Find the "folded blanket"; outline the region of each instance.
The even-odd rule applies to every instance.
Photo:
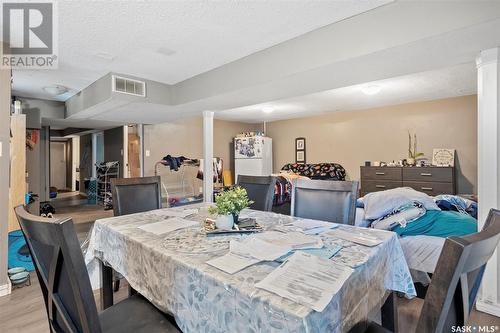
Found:
[[[477,232],[477,220],[469,215],[451,211],[443,211],[429,210],[426,214],[404,227],[399,225],[392,230],[402,237],[407,236],[423,235],[440,237],[463,236]]]
[[[391,213],[395,210],[405,205],[412,204],[415,202],[419,202],[427,210],[440,210],[432,198],[426,194],[407,187],[402,187],[378,192],[373,192],[368,194],[363,198],[363,202],[365,211],[365,219],[369,220],[373,220],[381,218]]]

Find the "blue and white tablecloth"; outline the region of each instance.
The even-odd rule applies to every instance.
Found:
[[[97,220],[93,230],[86,258],[89,263],[97,257],[125,277],[131,286],[162,310],[174,315],[179,326],[185,332],[345,332],[358,322],[366,319],[374,309],[379,308],[388,289],[415,296],[412,279],[399,242],[395,233],[371,229],[369,234],[384,241],[376,247],[367,247],[325,235],[321,236],[325,244],[341,245],[342,249],[332,260],[332,264],[339,263],[346,264],[356,269],[323,312],[319,313],[307,307],[261,289],[254,286],[280,264],[278,262],[266,262],[257,264],[232,275],[228,274],[208,265],[206,261],[226,254],[229,249],[229,241],[243,236],[227,236],[207,237],[201,227],[204,209],[187,219],[200,221],[200,226],[175,231],[159,236],[137,228],[142,225],[163,220],[168,216],[168,208],[148,212]],[[289,223],[298,218],[266,212],[246,210],[241,213],[254,218],[267,230],[277,225]],[[356,232],[357,227],[344,226]]]

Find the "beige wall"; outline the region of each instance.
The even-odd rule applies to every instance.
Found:
[[[191,158],[202,158],[203,154],[202,141],[203,143],[203,130],[202,117],[192,117],[173,122],[154,125],[148,125],[144,127],[145,150],[150,150],[150,156],[145,158],[145,175],[154,175],[154,167],[155,163],[168,154],[175,156],[185,156]],[[230,145],[236,134],[245,131],[250,131],[260,127],[259,125],[225,121],[214,119],[214,156],[223,158],[224,164],[224,169],[232,169],[232,160],[230,152]]]
[[[273,140],[274,167],[277,171],[286,163],[294,162],[294,141],[296,137],[306,137],[307,163],[328,162],[337,162],[345,167],[351,179],[359,179],[359,168],[366,161],[390,161],[406,158],[408,146],[408,130],[418,135],[418,150],[431,160],[432,148],[456,148],[458,193],[476,193],[477,175],[477,99],[475,95],[461,97],[392,106],[367,110],[339,112],[313,117],[272,122],[267,124],[267,133]]]

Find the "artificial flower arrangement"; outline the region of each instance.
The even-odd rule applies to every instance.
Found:
[[[225,221],[227,229],[229,223],[229,219],[231,219],[231,228],[234,223],[238,223],[238,217],[241,211],[242,210],[249,207],[253,202],[248,197],[247,191],[243,188],[238,186],[232,188],[221,192],[215,195],[215,206],[211,206],[208,211],[212,214],[218,214],[218,221],[221,221],[218,224],[222,225]]]

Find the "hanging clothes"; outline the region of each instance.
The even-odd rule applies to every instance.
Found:
[[[223,179],[223,161],[220,157],[217,157],[213,158],[213,182],[216,183],[222,183]],[[199,167],[198,171],[197,176],[198,179],[203,180],[203,166],[204,164],[203,159],[200,159]]]
[[[164,163],[170,167],[170,170],[178,171],[179,167],[184,163],[184,161],[188,159],[184,156],[174,157],[170,155],[168,155],[164,157],[161,160],[166,162]]]

